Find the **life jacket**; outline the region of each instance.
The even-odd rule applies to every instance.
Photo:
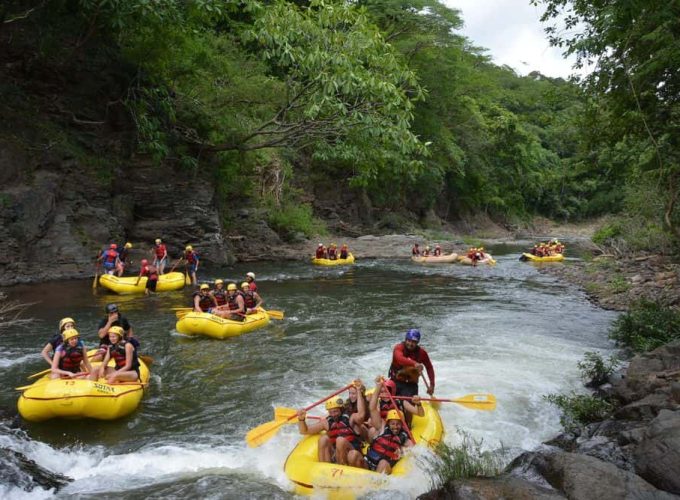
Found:
[[[145,265],[142,270],[141,275],[146,276],[147,276],[149,281],[156,281],[159,279],[158,272],[156,266],[150,265]]]
[[[317,259],[321,259],[325,258],[326,252],[324,248],[322,246],[321,248],[317,248],[316,253],[316,257]]]
[[[129,249],[128,249],[123,246],[122,251],[121,249],[118,256],[121,262],[125,263],[128,258],[129,254]]]
[[[393,466],[399,459],[401,455],[400,451],[401,447],[407,442],[409,438],[407,433],[403,430],[396,434],[395,436],[387,426],[382,433],[374,439],[367,453],[367,458],[377,464],[380,460],[385,459]]]
[[[419,256],[421,253],[419,248],[416,248],[415,245],[412,249],[412,255],[415,256]]]
[[[225,290],[223,289],[216,289],[213,291],[213,295],[218,305],[219,306],[223,305],[226,303],[227,299],[227,294]]]
[[[411,350],[403,349],[403,355],[408,358],[420,363],[420,347],[416,345],[415,349]],[[403,368],[403,366],[396,365],[393,361],[389,369],[388,375],[390,379],[397,381],[397,372]]]
[[[114,268],[116,260],[118,257],[118,252],[112,249],[110,249],[105,252],[104,251],[103,265],[105,268],[110,269]]]
[[[230,311],[235,311],[239,309],[237,298],[240,293],[242,297],[243,296],[243,292],[238,291],[238,292],[232,295],[227,295],[227,304]]]
[[[327,253],[329,259],[334,260],[337,258],[337,253],[335,248],[329,248]]]
[[[155,247],[155,254],[157,258],[159,260],[163,258],[166,252],[166,247],[164,244],[160,244]]]
[[[340,259],[347,259],[349,255],[349,254],[348,250],[344,249],[341,249],[340,252]]]
[[[188,264],[193,264],[199,261],[196,253],[192,250],[190,251],[185,251],[185,260],[186,260]]]
[[[381,418],[386,419],[387,414],[390,410],[395,409],[395,407],[390,400],[385,400],[381,398],[379,400],[379,407]],[[395,400],[396,408],[404,414],[403,400]]]
[[[114,360],[115,364],[115,369],[118,370],[122,369],[126,363],[126,354],[125,347],[128,342],[121,340],[114,345],[110,345],[109,348],[110,357]],[[138,357],[135,349],[133,349],[133,356],[130,370],[138,370],[140,365],[139,364]]]
[[[254,292],[250,291],[246,292],[242,292],[246,309],[250,309],[255,308],[257,302],[255,298],[254,297]]]
[[[195,297],[199,295],[199,305],[200,309],[204,312],[208,312],[209,309],[214,306],[214,304],[210,296],[211,295],[202,295],[199,291],[192,293],[192,307],[195,302]]]
[[[440,256],[441,254],[441,248],[435,248],[434,252],[433,253],[434,256]]]
[[[345,437],[349,442],[353,442],[359,438],[352,428],[350,422],[350,417],[343,413],[337,421],[328,415],[327,420],[329,427],[327,434],[332,444],[335,444],[338,437]]]
[[[59,362],[59,367],[60,369],[74,373],[80,372],[80,365],[83,359],[82,351],[84,346],[83,342],[79,340],[75,347],[68,346],[64,343],[64,353]]]

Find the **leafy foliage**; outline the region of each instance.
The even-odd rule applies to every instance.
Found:
[[[584,354],[584,358],[576,364],[580,371],[582,379],[587,387],[596,387],[605,383],[614,370],[620,363],[616,356],[610,356],[607,360],[603,359],[600,353],[589,351]]]
[[[544,399],[560,408],[563,413],[560,418],[560,422],[565,430],[569,431],[573,431],[587,424],[600,421],[610,415],[614,408],[613,404],[606,400],[592,395],[578,394],[573,391],[570,395],[556,394],[551,394],[544,396]]]
[[[608,335],[619,344],[636,352],[644,352],[649,351],[676,339],[680,338],[680,312],[660,303],[643,300],[633,305],[628,312],[624,313],[615,320]]]

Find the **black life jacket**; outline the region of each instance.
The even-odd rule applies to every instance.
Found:
[[[64,344],[64,353],[59,362],[59,367],[60,369],[74,373],[80,372],[80,365],[83,359],[82,351],[84,346],[83,342],[79,340],[75,347],[71,347],[70,345]]]
[[[255,298],[254,297],[254,292],[250,291],[246,292],[242,292],[246,309],[251,309],[255,307],[257,302]]]
[[[115,365],[115,369],[118,370],[122,369],[126,363],[126,354],[125,347],[128,342],[121,340],[114,345],[109,345],[109,352],[112,359],[114,359]],[[133,356],[130,370],[138,370],[140,365],[139,364],[137,353],[133,345]]]
[[[335,444],[338,437],[345,437],[349,442],[353,442],[359,438],[350,425],[350,417],[343,413],[337,421],[328,415],[327,420],[329,427],[327,434],[332,444]]]
[[[239,309],[239,305],[237,299],[239,295],[243,296],[243,292],[238,291],[232,295],[227,295],[227,304],[230,311],[236,311]]]
[[[367,457],[376,464],[383,459],[387,460],[392,466],[400,459],[400,449],[409,439],[408,434],[402,430],[395,436],[387,426],[382,433],[374,439],[367,453]]]
[[[196,296],[199,296],[199,305],[200,309],[204,312],[208,312],[209,309],[214,306],[213,300],[210,295],[202,295],[199,291],[192,293],[192,307],[194,303]]]
[[[417,362],[420,363],[420,347],[416,346],[414,350],[410,351],[404,348],[403,350],[404,356]],[[396,365],[393,361],[389,369],[388,375],[390,379],[397,381],[397,372],[403,368],[403,366]]]
[[[218,305],[219,306],[223,305],[226,303],[227,299],[227,295],[225,290],[223,289],[216,289],[213,291],[213,295]]]
[[[344,249],[346,250],[341,249],[340,252],[340,259],[347,259],[349,255],[349,254],[348,250]]]

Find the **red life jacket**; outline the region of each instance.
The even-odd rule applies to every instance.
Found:
[[[417,362],[417,363],[421,363],[420,356],[420,347],[416,346],[414,350],[403,349],[403,353],[404,357],[411,359]],[[393,362],[390,367],[388,373],[389,378],[396,381],[397,379],[397,372],[403,368],[403,366],[397,365]]]
[[[126,352],[125,347],[128,342],[121,340],[114,345],[109,345],[109,352],[111,357],[115,363],[115,369],[118,370],[122,369],[126,363]],[[136,349],[133,348],[133,356],[130,370],[138,370],[140,365],[137,356]]]
[[[419,256],[421,254],[420,249],[414,246],[412,249],[412,255],[415,256]]]
[[[325,249],[322,247],[316,249],[316,257],[317,259],[321,259],[325,258],[325,253],[326,255]]]
[[[156,281],[159,279],[157,269],[155,266],[151,265],[147,265],[142,268],[141,275],[143,276],[147,276],[149,281]]]
[[[159,260],[163,258],[166,252],[166,247],[164,244],[160,244],[155,247],[155,252],[156,256]]]
[[[385,400],[381,398],[379,401],[379,406],[381,418],[386,419],[387,414],[390,410],[395,409],[395,407],[390,400]],[[401,400],[395,400],[396,404],[396,408],[404,414],[403,401]]]
[[[186,260],[188,264],[193,264],[197,262],[198,260],[196,255],[193,250],[189,250],[191,251],[185,251],[185,260]]]
[[[204,312],[208,312],[209,309],[214,306],[212,298],[208,295],[202,295],[199,291],[192,293],[192,307],[195,302],[195,297],[199,295],[199,305],[200,309]]]
[[[64,345],[64,353],[59,362],[59,367],[60,369],[74,373],[80,372],[80,365],[83,359],[83,353],[82,355],[83,345],[82,341],[78,341],[77,345],[74,347]]]
[[[389,461],[392,466],[397,462],[401,456],[400,451],[401,446],[405,444],[409,438],[405,431],[401,431],[395,436],[387,426],[384,431],[380,435],[375,438],[370,447],[367,454],[368,458],[378,463],[381,459],[385,459]]]
[[[349,442],[353,442],[358,439],[358,437],[350,425],[350,420],[347,414],[342,414],[337,421],[328,415],[327,420],[329,427],[327,434],[332,444],[335,444],[338,437],[345,437]]]
[[[434,252],[434,256],[440,256],[441,254],[441,249],[439,248],[435,248]]]
[[[254,297],[254,292],[250,291],[246,292],[242,292],[246,309],[251,309],[255,307],[257,302],[255,298]]]
[[[227,295],[225,290],[223,289],[217,289],[213,291],[213,295],[218,305],[219,306],[223,305],[226,303],[226,299]]]
[[[329,248],[327,252],[328,258],[334,260],[337,258],[336,248]]]

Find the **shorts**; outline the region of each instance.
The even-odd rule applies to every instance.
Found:
[[[189,264],[187,268],[188,273],[192,274],[196,272],[196,268],[197,264],[195,263],[191,263],[193,264]]]
[[[418,395],[418,383],[411,383],[400,381],[396,381],[396,395],[401,396],[409,396],[409,397],[413,396]]]
[[[147,280],[146,287],[146,289],[150,290],[155,292],[158,281],[159,280]]]
[[[375,471],[378,465],[381,460],[386,460],[392,468],[396,464],[398,460],[392,460],[386,457],[380,455],[374,452],[369,448],[369,449],[364,457],[364,460],[369,470]]]

